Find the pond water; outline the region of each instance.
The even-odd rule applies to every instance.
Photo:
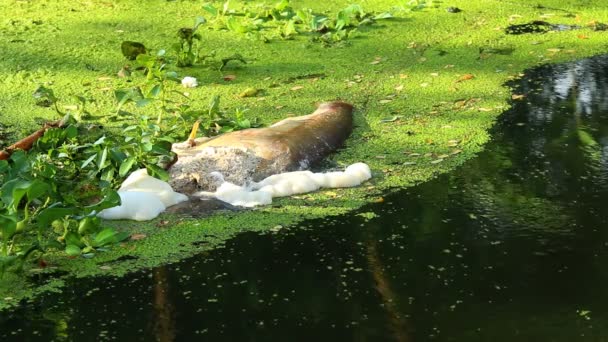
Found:
[[[375,212],[375,219],[355,213],[331,219],[304,222],[303,226],[266,234],[244,233],[227,242],[225,247],[173,264],[121,278],[96,278],[76,280],[63,294],[48,296],[0,317],[0,341],[90,340],[149,341],[311,341],[606,341],[608,334],[608,57],[599,57],[562,65],[541,67],[528,72],[526,78],[513,84],[514,93],[527,96],[501,117],[484,152],[455,171],[411,189],[388,196],[384,203],[367,206],[361,212]]]

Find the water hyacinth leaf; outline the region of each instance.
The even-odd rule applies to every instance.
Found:
[[[40,180],[35,180],[30,183],[30,184],[26,191],[26,194],[29,201],[38,198],[44,194],[51,190],[50,185]]]
[[[81,254],[81,250],[79,246],[72,244],[68,244],[65,249],[65,253],[69,256],[77,256]]]
[[[47,88],[43,86],[39,86],[35,91],[33,94],[33,96],[36,101],[36,105],[44,107],[49,107],[57,102],[57,98],[56,98],[52,89]]]
[[[71,231],[66,234],[65,239],[66,246],[68,245],[72,245],[76,246],[80,248],[84,247],[86,245],[81,241],[81,237],[76,233]]]
[[[16,216],[10,215],[4,215],[0,214],[0,233],[2,233],[2,237],[5,245],[6,246],[7,241],[15,234],[17,226],[17,220]]]
[[[106,228],[96,234],[92,244],[96,247],[99,247],[116,243],[125,239],[130,235],[127,233],[120,233],[111,228]]]
[[[37,225],[41,228],[46,228],[51,226],[51,222],[58,219],[62,219],[73,214],[77,213],[77,208],[69,208],[59,207],[62,203],[54,203],[54,204],[46,208],[39,213],[36,219]]]
[[[224,69],[230,61],[238,61],[244,64],[247,64],[247,61],[239,54],[234,54],[230,56],[222,59],[221,62],[222,63],[219,69],[220,71]]]

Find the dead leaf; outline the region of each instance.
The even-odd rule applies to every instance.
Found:
[[[583,34],[579,34],[577,37],[580,39],[589,39],[589,37]]]
[[[101,81],[105,81],[112,80],[112,78],[111,77],[103,76],[104,77],[99,77],[98,80]]]
[[[399,78],[402,79],[408,78],[410,76],[406,74],[399,74]]]
[[[416,164],[416,162],[405,162],[401,165],[406,166],[411,166]]]
[[[303,86],[295,86],[291,88],[292,91],[296,91],[300,90],[304,88]]]
[[[439,75],[439,73],[436,72],[429,74],[434,77],[438,77]]]
[[[99,269],[104,270],[111,270],[112,268],[112,267],[105,265],[104,266],[100,266]]]
[[[458,78],[456,82],[458,83],[461,82],[474,79],[476,77],[472,74],[464,74],[464,75]]]
[[[132,234],[130,237],[130,239],[135,241],[140,240],[141,240],[147,237],[147,235],[145,234]]]
[[[247,88],[239,94],[239,97],[243,98],[248,97],[255,97],[260,91],[259,89],[253,88]]]
[[[431,164],[437,164],[444,161],[444,159],[438,159],[431,161]]]
[[[392,100],[390,99],[382,99],[384,100],[380,100],[379,103],[384,104],[392,102]]]
[[[384,198],[382,197],[380,197],[376,199],[373,201],[376,203],[382,203],[384,202]]]
[[[236,79],[236,75],[225,75],[223,78],[224,81],[232,81]]]
[[[479,106],[478,111],[483,112],[489,112],[493,110],[489,108],[480,107]]]
[[[402,91],[404,88],[404,86],[402,85],[398,85],[400,86],[396,86],[394,89],[398,91]]]
[[[380,122],[393,122],[397,121],[403,117],[401,116],[392,116],[394,117],[380,120]]]
[[[526,97],[525,95],[521,94],[513,94],[512,96],[512,100],[521,100]]]

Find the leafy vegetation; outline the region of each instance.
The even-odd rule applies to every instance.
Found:
[[[214,30],[224,30],[231,31],[268,42],[273,39],[289,40],[302,33],[307,33],[311,35],[311,41],[322,42],[327,45],[344,41],[355,34],[357,28],[366,25],[371,25],[378,20],[393,18],[392,14],[388,12],[377,14],[365,12],[360,5],[352,4],[340,10],[334,15],[326,15],[315,13],[310,9],[294,9],[288,0],[281,0],[273,6],[262,4],[255,5],[251,8],[246,7],[239,11],[230,8],[230,1],[226,1],[220,10],[210,3],[203,4],[203,9],[210,17],[210,28]]]

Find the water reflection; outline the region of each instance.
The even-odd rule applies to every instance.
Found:
[[[310,221],[298,229],[284,230],[266,235],[247,233],[228,241],[225,247],[176,264],[118,279],[99,278],[75,280],[70,293],[48,297],[0,319],[0,340],[5,341],[92,340],[191,341],[195,340],[228,341],[430,341],[603,341],[608,334],[608,210],[608,58],[594,58],[570,64],[544,67],[528,72],[529,77],[514,84],[514,93],[527,96],[501,117],[487,150],[455,172],[387,198],[385,203],[363,208],[379,215],[371,220],[356,214],[331,219]]]

